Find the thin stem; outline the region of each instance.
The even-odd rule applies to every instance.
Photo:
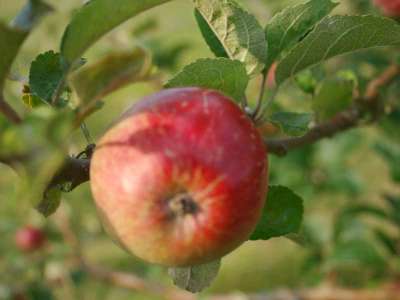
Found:
[[[256,118],[260,111],[262,107],[263,99],[265,94],[267,77],[267,72],[263,72],[262,77],[262,82],[260,90],[259,97],[258,97],[255,109],[252,114],[252,118]]]
[[[11,122],[15,124],[20,124],[22,121],[21,117],[17,114],[17,113],[5,100],[1,94],[0,97],[0,112]]]
[[[255,117],[255,122],[258,123],[263,118],[265,113],[270,106],[274,101],[277,94],[278,90],[279,89],[275,88],[273,89],[272,89],[267,101],[264,102],[259,112]]]
[[[89,144],[93,144],[93,141],[89,130],[85,122],[82,122],[80,126],[82,132],[85,138],[87,143]]]

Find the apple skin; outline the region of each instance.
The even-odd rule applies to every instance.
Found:
[[[400,16],[400,0],[373,0],[374,4],[382,10],[386,15],[391,16]]]
[[[44,245],[46,241],[46,237],[42,230],[34,227],[30,225],[28,225],[19,229],[15,234],[15,243],[18,249],[25,252],[33,252],[42,248]]]
[[[180,88],[165,90],[144,99],[131,107],[112,128],[100,140],[93,155],[90,169],[91,187],[95,202],[106,229],[123,248],[146,261],[167,266],[188,266],[206,263],[222,257],[246,241],[254,230],[260,217],[266,196],[268,183],[266,149],[260,135],[251,121],[234,102],[217,91],[197,88]]]

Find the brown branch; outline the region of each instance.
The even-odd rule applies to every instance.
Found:
[[[396,79],[396,78],[400,73],[400,66],[395,64],[390,66],[379,76],[379,77],[371,81],[367,87],[365,95],[365,99],[368,101],[373,101],[379,97],[379,92],[380,88],[386,86]]]
[[[400,67],[397,65],[391,65],[377,78],[373,80],[368,84],[364,98],[357,100],[354,106],[338,114],[330,120],[317,125],[304,135],[300,137],[276,139],[266,139],[265,141],[269,153],[275,154],[281,156],[286,155],[289,151],[303,147],[314,143],[322,139],[329,138],[337,134],[348,130],[358,126],[365,116],[369,114],[374,116],[373,120],[376,121],[383,115],[379,108],[379,92],[381,88],[388,85],[400,75]]]
[[[6,102],[2,95],[0,95],[0,113],[1,113],[11,122],[15,124],[20,124],[22,121],[21,117],[17,114],[15,110]]]
[[[327,122],[319,124],[306,133],[304,136],[292,138],[287,138],[266,140],[268,152],[281,156],[286,155],[289,151],[309,145],[314,143],[324,138],[331,137],[335,135],[340,132],[348,130],[357,126],[361,115],[358,109],[353,108],[336,115],[334,118]]]
[[[81,184],[87,182],[90,178],[89,174],[90,166],[90,158],[80,158],[68,157],[65,162],[64,165],[57,174],[52,180],[49,186],[50,188],[59,184],[71,183],[70,190],[72,190]]]

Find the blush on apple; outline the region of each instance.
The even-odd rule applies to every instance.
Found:
[[[205,263],[219,258],[233,250],[249,238],[259,219],[267,192],[267,169],[266,150],[261,137],[251,121],[233,101],[216,91],[197,88],[181,88],[165,90],[142,100],[127,111],[113,128],[107,132],[98,144],[91,162],[91,187],[95,201],[106,228],[126,250],[147,261],[169,266],[185,266]]]
[[[374,0],[374,4],[382,10],[386,15],[391,16],[400,16],[400,0]]]
[[[15,234],[15,243],[18,249],[25,252],[32,252],[41,249],[44,245],[46,241],[46,239],[45,235],[42,230],[34,227],[30,225],[29,225],[19,229]]]

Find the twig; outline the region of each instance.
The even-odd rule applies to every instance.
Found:
[[[1,94],[0,97],[0,112],[10,121],[15,124],[20,124],[22,121],[21,117],[17,114],[17,113],[5,100]]]
[[[348,130],[357,126],[366,114],[366,112],[373,114],[376,121],[381,115],[379,108],[379,91],[381,87],[386,86],[392,82],[396,77],[400,75],[400,67],[397,65],[391,65],[377,78],[371,81],[367,87],[364,98],[360,100],[353,106],[347,110],[340,113],[328,121],[317,125],[302,137],[275,139],[267,139],[265,142],[267,146],[269,153],[275,154],[281,156],[286,155],[288,151],[300,148],[306,145],[312,144],[322,139],[327,138]]]
[[[312,144],[322,139],[336,135],[337,133],[345,131],[357,126],[361,115],[359,109],[352,108],[337,115],[329,121],[318,125],[313,128],[304,135],[305,136],[291,138],[273,139],[269,139],[265,141],[269,153],[275,154],[279,156],[285,155],[291,150],[303,147],[306,145]]]
[[[389,66],[379,77],[371,81],[367,87],[365,95],[365,99],[368,101],[373,101],[378,98],[380,88],[389,84],[400,74],[400,66],[396,64]]]
[[[90,162],[90,158],[80,158],[68,157],[65,162],[64,165],[57,174],[52,180],[49,186],[50,187],[65,183],[71,183],[70,190],[71,190],[83,183],[89,181],[90,177],[89,178]]]

